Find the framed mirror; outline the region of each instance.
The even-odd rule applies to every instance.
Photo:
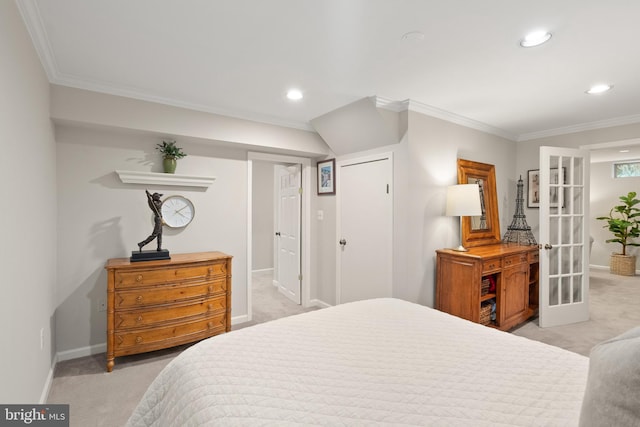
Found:
[[[458,159],[457,164],[458,180],[458,184],[478,184],[480,189],[480,196],[482,212],[481,216],[471,217],[462,217],[462,244],[466,247],[472,247],[500,243],[501,241],[497,195],[496,189],[495,166],[488,164],[471,161],[462,159]]]

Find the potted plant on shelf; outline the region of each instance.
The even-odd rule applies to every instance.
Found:
[[[604,227],[609,229],[613,234],[614,238],[606,240],[607,243],[618,243],[622,245],[622,253],[612,253],[610,263],[610,271],[615,274],[632,276],[635,275],[636,261],[636,255],[627,255],[627,246],[640,246],[640,244],[632,241],[632,239],[640,237],[640,223],[638,219],[640,216],[640,208],[635,206],[640,204],[640,200],[636,199],[636,192],[630,192],[625,196],[618,197],[623,204],[612,207],[608,216],[597,217],[597,219],[606,221],[608,223]]]
[[[174,173],[177,165],[177,159],[180,159],[186,156],[187,154],[183,152],[181,148],[175,145],[176,141],[171,140],[167,141],[162,140],[162,144],[157,144],[156,149],[162,154],[163,158],[163,168],[165,173]]]

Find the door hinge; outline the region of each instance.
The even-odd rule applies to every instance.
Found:
[[[303,277],[302,274],[299,274],[298,276],[298,280],[301,281],[302,281]]]
[[[301,186],[298,191],[300,193],[298,194],[303,194],[303,189]]]

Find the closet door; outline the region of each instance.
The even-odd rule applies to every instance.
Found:
[[[336,241],[338,250],[337,263],[337,303],[342,303],[366,299],[392,296],[392,229],[393,225],[392,214],[393,209],[392,186],[392,159],[390,154],[371,158],[364,158],[338,163],[336,180],[338,203],[338,235]]]

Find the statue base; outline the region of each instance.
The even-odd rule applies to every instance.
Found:
[[[149,261],[156,260],[171,260],[169,250],[163,249],[159,251],[155,250],[136,251],[132,251],[132,255],[129,262]]]

